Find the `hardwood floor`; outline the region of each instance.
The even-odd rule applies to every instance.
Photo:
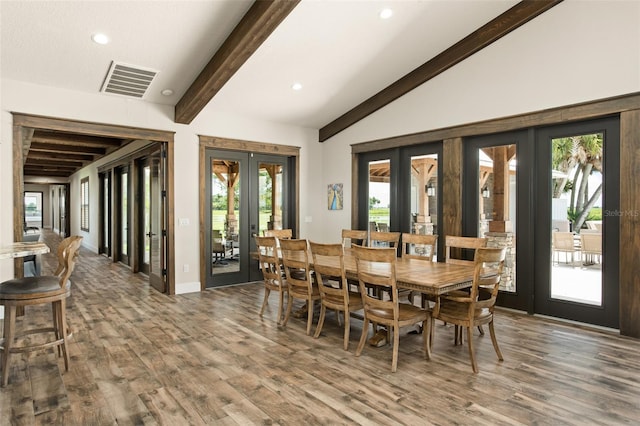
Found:
[[[437,324],[432,361],[425,361],[419,334],[401,335],[398,373],[391,373],[391,347],[365,347],[361,358],[353,356],[362,323],[354,319],[349,352],[342,350],[342,331],[329,313],[319,340],[305,335],[305,319],[292,319],[285,329],[276,325],[277,302],[274,295],[263,319],[258,316],[263,294],[262,284],[254,283],[177,296],[165,296],[150,288],[144,277],[132,275],[128,270],[82,248],[68,305],[68,319],[73,331],[70,372],[64,372],[63,361],[51,350],[12,358],[9,385],[0,389],[0,424],[54,424],[77,425],[136,424],[407,424],[535,424],[540,425],[637,424],[640,412],[640,341],[611,333],[502,310],[497,314],[496,331],[505,360],[498,362],[489,337],[474,335],[480,373],[473,375],[466,346],[453,346],[453,329]],[[49,322],[50,310],[29,307],[18,327]],[[45,255],[43,272],[54,270],[54,255]],[[59,238],[50,233],[45,239],[54,253]]]

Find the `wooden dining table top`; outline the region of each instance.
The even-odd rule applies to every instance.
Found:
[[[399,288],[414,290],[423,293],[440,295],[451,291],[471,287],[474,271],[473,265],[463,265],[408,258],[398,257],[396,264],[396,281]],[[356,259],[351,248],[344,248],[344,257],[345,274],[348,279],[357,279]],[[313,257],[309,250],[308,257],[310,268],[313,268]],[[381,268],[380,273],[388,272]],[[334,266],[339,267],[337,259]]]
[[[470,287],[473,279],[474,267],[465,265],[455,264],[451,264],[440,262],[433,262],[426,260],[400,257],[396,259],[396,281],[399,288],[414,290],[419,292],[437,295],[443,294],[455,290]],[[345,261],[345,273],[348,278],[357,279],[357,273],[355,257],[349,248],[345,248],[344,263]],[[311,256],[309,259],[311,265],[314,262]],[[381,273],[388,272],[381,270]]]
[[[48,253],[50,250],[48,246],[43,242],[15,242],[8,245],[0,247],[0,259],[6,259],[23,257],[40,254]]]

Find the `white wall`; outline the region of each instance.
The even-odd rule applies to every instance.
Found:
[[[640,91],[640,1],[600,1],[566,0],[488,47],[323,143],[325,162],[323,173],[325,183],[341,179],[346,183],[345,200],[350,192],[351,144],[546,109]],[[344,211],[339,213],[323,210],[325,233],[330,233],[336,226],[349,227],[351,211],[347,202]]]
[[[321,187],[317,184],[322,168],[322,146],[318,142],[318,130],[294,127],[237,117],[212,108],[203,111],[191,125],[176,124],[172,120],[173,110],[169,107],[98,94],[90,94],[29,84],[3,79],[1,88],[2,126],[0,134],[0,176],[4,182],[12,182],[12,123],[10,111],[63,118],[175,131],[175,218],[176,264],[176,290],[182,285],[192,285],[200,282],[199,271],[199,240],[198,135],[205,135],[296,146],[301,147],[301,158],[300,209],[301,217],[312,216],[313,223],[301,223],[300,235],[313,239],[320,239],[322,235],[320,217],[313,216],[326,197],[317,198]],[[0,199],[10,201],[0,206],[0,244],[9,244],[13,239],[13,194],[12,185],[1,185],[0,190]],[[71,206],[79,206],[79,184],[82,177],[89,176],[91,205],[98,206],[98,180],[96,163],[76,173],[71,179]],[[90,212],[90,233],[80,232],[79,214],[72,214],[71,233],[85,236],[83,246],[97,252],[98,211],[93,207]],[[0,280],[13,276],[13,261],[3,260],[0,264]],[[188,218],[191,225],[181,227],[177,225],[180,218]],[[190,273],[182,272],[182,264],[191,264]]]

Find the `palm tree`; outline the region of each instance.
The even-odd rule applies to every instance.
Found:
[[[589,198],[588,177],[594,172],[602,172],[603,134],[591,134],[557,139],[553,139],[552,158],[552,166],[556,169],[563,172],[567,177],[554,182],[554,198],[559,198],[561,194],[567,190],[571,191],[570,203],[568,215],[570,220],[574,221],[574,229],[579,231],[586,220],[591,209],[602,193],[602,181]],[[568,173],[574,172],[572,181],[568,181]]]

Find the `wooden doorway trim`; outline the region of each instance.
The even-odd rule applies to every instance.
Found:
[[[165,266],[167,270],[167,294],[175,294],[175,270],[170,260],[175,259],[174,212],[174,136],[175,132],[117,125],[32,115],[12,112],[13,120],[13,192],[14,200],[21,200],[24,189],[24,180],[23,169],[25,148],[24,142],[35,129],[65,132],[86,135],[112,137],[127,139],[132,141],[140,139],[165,144],[167,149],[166,167],[167,195],[166,199],[167,217],[167,262]],[[14,241],[21,241],[23,232],[23,203],[14,202]],[[16,261],[14,265],[16,276],[22,276],[24,272],[22,262]]]

